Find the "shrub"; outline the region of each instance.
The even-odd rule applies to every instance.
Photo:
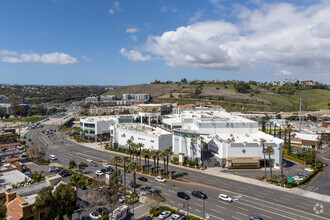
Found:
[[[178,164],[179,160],[179,158],[177,157],[173,157],[171,162],[174,164]]]
[[[139,198],[131,198],[127,200],[126,199],[124,203],[129,205],[135,203],[139,201]]]

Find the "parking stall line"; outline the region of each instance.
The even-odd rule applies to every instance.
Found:
[[[250,210],[240,207],[237,208],[241,209],[245,211],[249,211]]]
[[[231,217],[238,220],[242,220],[243,219],[233,216]]]
[[[222,212],[219,211],[214,209],[210,209],[213,211],[221,214]]]
[[[216,206],[223,209],[227,209],[228,208],[218,205],[214,205]]]
[[[217,216],[211,215],[212,214],[207,214],[207,215],[220,220],[224,220],[224,219]]]
[[[201,204],[193,203],[193,204],[197,206],[202,207],[202,205]]]
[[[236,211],[236,213],[244,216],[248,216],[249,215],[239,212]]]

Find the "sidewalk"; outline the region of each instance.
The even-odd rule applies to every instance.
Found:
[[[259,186],[272,189],[297,195],[318,200],[323,201],[330,203],[330,196],[325,195],[297,188],[287,188],[281,187],[261,181],[250,178],[240,176],[228,173],[226,173],[222,172],[223,168],[217,167],[212,168],[208,168],[205,170],[201,170],[173,164],[169,164],[169,166],[173,167],[177,167],[183,169],[189,170],[220,177],[241,182]],[[98,143],[77,143],[76,141],[70,140],[78,144],[101,151],[107,151],[107,150],[104,149],[105,144],[103,144],[102,149],[100,144]],[[114,151],[109,151],[111,153],[123,156],[127,156],[127,154],[122,153]]]

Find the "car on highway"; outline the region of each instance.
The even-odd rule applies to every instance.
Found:
[[[122,203],[126,200],[130,198],[130,195],[126,195],[122,196],[120,199],[119,197],[119,202]]]
[[[99,213],[95,212],[92,212],[88,215],[93,219],[101,219],[101,215]]]
[[[207,195],[200,191],[192,191],[192,196],[203,199],[207,199],[208,198]]]
[[[177,214],[173,216],[170,220],[184,220],[185,218],[185,216],[181,214]]]
[[[88,157],[87,162],[92,163],[93,161],[93,159],[89,158]]]
[[[54,166],[53,166],[49,168],[48,171],[49,172],[55,172],[59,169]]]
[[[249,219],[252,220],[263,220],[263,218],[259,216],[251,215]]]
[[[177,197],[182,199],[189,200],[190,199],[189,195],[184,192],[178,192],[177,195]]]
[[[57,160],[57,157],[54,155],[50,155],[49,158],[51,160]]]
[[[164,177],[158,176],[154,178],[156,179],[155,180],[159,182],[162,182],[163,183],[167,181],[163,178]]]
[[[166,210],[166,211],[161,212],[158,217],[160,219],[165,219],[171,215],[172,213],[171,212]]]
[[[313,172],[314,170],[310,168],[305,168],[305,171],[309,172]]]
[[[220,194],[219,197],[219,199],[227,202],[233,202],[232,198],[227,195],[223,194]]]
[[[101,170],[97,170],[96,169],[95,174],[99,176],[99,175],[103,175],[104,174]]]
[[[145,182],[149,181],[148,180],[148,179],[142,176],[137,178],[140,179],[138,180]]]
[[[95,167],[97,167],[97,164],[95,162],[91,162],[90,165],[90,166]]]

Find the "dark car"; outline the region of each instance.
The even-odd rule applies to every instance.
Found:
[[[110,167],[104,168],[108,171],[113,172],[115,170],[113,168],[109,166]]]
[[[92,167],[96,167],[98,165],[94,162],[90,162],[92,163],[90,164]]]
[[[92,220],[92,218],[86,215],[81,218],[83,220]]]
[[[28,141],[29,142],[33,141],[29,138]]]
[[[144,182],[148,181],[148,179],[142,176],[137,178],[139,179],[139,180]]]
[[[63,173],[68,172],[66,170],[62,169],[63,170],[59,170],[57,173],[57,174],[62,176]]]
[[[190,199],[189,195],[184,192],[178,192],[177,195],[178,198],[183,198],[181,199],[189,200]]]
[[[192,196],[203,199],[207,199],[208,198],[207,195],[200,191],[193,191],[192,194]]]
[[[250,220],[263,220],[263,218],[259,216],[250,216]]]
[[[62,177],[70,176],[72,174],[66,171],[63,172],[60,174]]]
[[[104,167],[103,169],[102,167],[101,172],[106,173],[107,171]]]

